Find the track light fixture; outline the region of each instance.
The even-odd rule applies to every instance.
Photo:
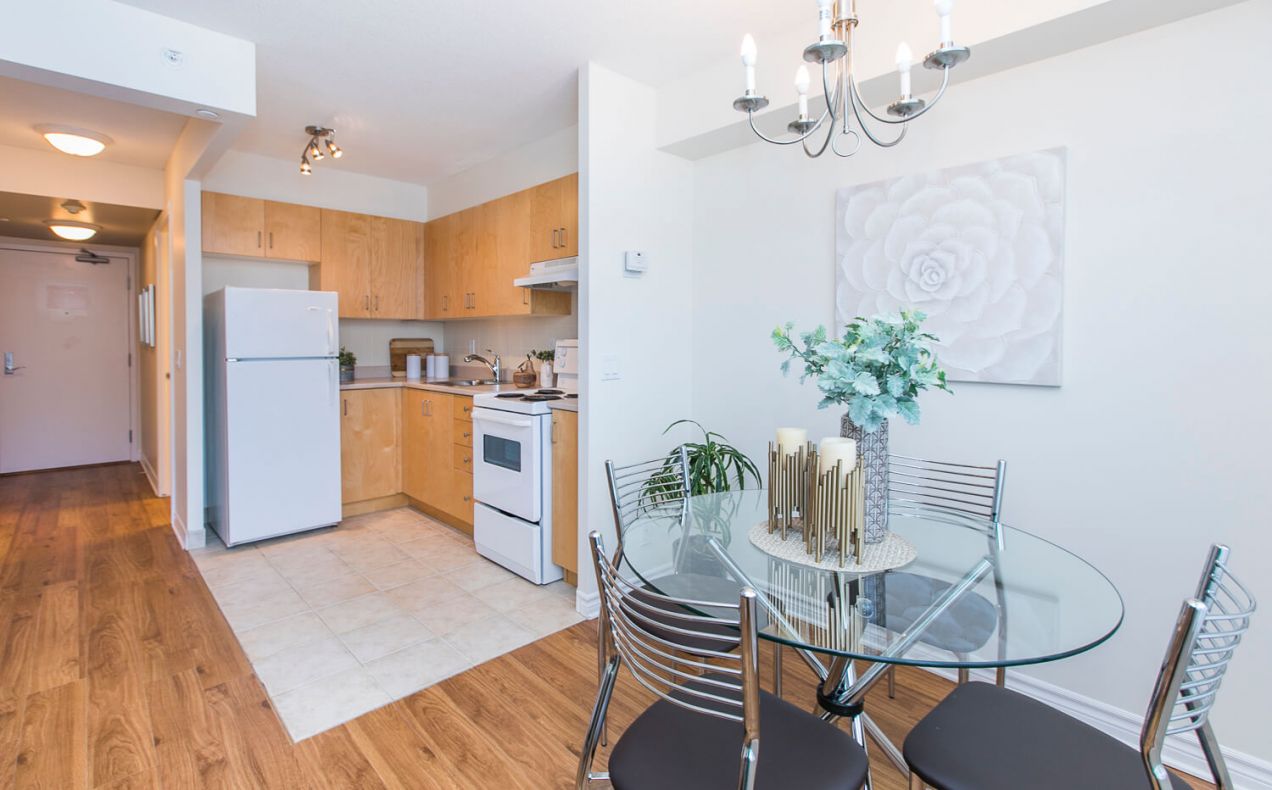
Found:
[[[335,130],[315,125],[305,126],[305,131],[309,138],[301,157],[300,172],[305,175],[312,175],[312,161],[322,160],[329,153],[333,159],[338,159],[343,155],[343,151],[334,141]],[[326,151],[322,150],[325,145]]]

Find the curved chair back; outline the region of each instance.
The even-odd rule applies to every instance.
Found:
[[[682,445],[674,452],[662,458],[621,466],[608,459],[605,464],[615,522],[617,541],[616,557],[621,558],[624,533],[631,524],[641,518],[662,518],[684,524],[688,510],[689,488],[689,467],[687,449]]]
[[[922,459],[897,455],[889,455],[889,495],[892,500],[923,505],[985,518],[997,525],[1000,520],[1007,462],[999,459],[995,466],[982,466]]]
[[[1141,734],[1141,751],[1153,790],[1169,790],[1171,783],[1161,759],[1166,736],[1196,731],[1219,790],[1233,787],[1225,762],[1209,721],[1209,714],[1236,648],[1249,627],[1250,618],[1257,604],[1250,592],[1227,568],[1228,547],[1213,545],[1195,597],[1186,601],[1182,608],[1155,686]]]
[[[687,600],[657,594],[625,579],[605,552],[600,535],[594,530],[589,537],[600,600],[600,636],[602,672],[602,694],[585,742],[579,777],[581,787],[586,778],[604,723],[604,711],[618,666],[625,665],[637,682],[668,703],[705,715],[741,723],[742,744],[738,786],[747,790],[753,786],[759,746],[759,700],[757,611],[755,591],[744,587],[737,605]],[[694,615],[694,611],[712,610],[717,616]],[[719,644],[719,650],[704,649],[703,644]],[[741,650],[730,652],[741,635]]]

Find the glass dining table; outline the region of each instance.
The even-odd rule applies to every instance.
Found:
[[[888,528],[915,548],[915,558],[903,567],[871,573],[813,566],[774,557],[752,543],[752,531],[767,520],[767,491],[745,490],[690,497],[680,514],[661,509],[633,520],[622,536],[623,570],[661,594],[701,602],[736,603],[741,586],[754,588],[763,611],[761,638],[793,649],[819,677],[818,702],[824,719],[850,718],[854,738],[865,747],[867,734],[900,770],[907,771],[901,753],[864,711],[865,695],[892,665],[903,665],[970,670],[1007,668],[1055,661],[1091,650],[1114,634],[1123,620],[1123,604],[1117,589],[1100,571],[1073,553],[1022,530],[981,518],[913,503],[890,502]],[[780,649],[775,684],[780,694]],[[711,607],[703,605],[700,614],[712,615]]]

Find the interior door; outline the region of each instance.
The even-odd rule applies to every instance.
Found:
[[[77,263],[74,252],[40,251],[0,248],[0,349],[11,362],[0,375],[0,473],[127,460],[131,457],[130,368],[130,317],[129,260],[123,256],[110,257],[110,264]]]

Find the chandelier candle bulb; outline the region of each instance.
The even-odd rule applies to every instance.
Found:
[[[797,70],[794,82],[798,97],[798,116],[800,121],[807,120],[808,116],[808,93],[810,82],[810,75],[806,66],[801,65]]]
[[[749,33],[744,36],[741,47],[741,59],[744,66],[745,73],[746,95],[754,94],[756,86],[755,66],[757,58],[757,47],[754,38]]]
[[[953,46],[952,27],[951,17],[954,4],[954,0],[935,0],[934,5],[940,21],[940,39],[942,47]]]
[[[817,0],[818,12],[818,30],[819,40],[823,41],[828,40],[831,36],[831,31],[833,11],[833,0]]]
[[[911,97],[911,71],[913,58],[911,50],[907,43],[903,42],[897,47],[896,60],[897,69],[900,75],[900,96],[904,99]]]

